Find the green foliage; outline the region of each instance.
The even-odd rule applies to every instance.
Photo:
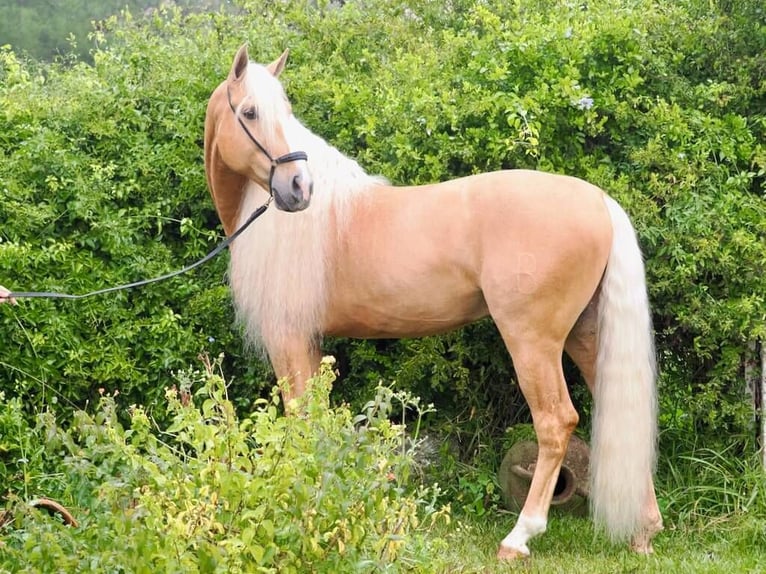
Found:
[[[192,14],[166,8],[145,18],[108,19],[92,34],[93,63],[42,64],[26,61],[5,48],[0,56],[0,283],[18,289],[59,289],[79,292],[167,272],[207,252],[219,237],[218,222],[205,188],[201,144],[205,103],[212,89],[224,78],[237,46],[249,39],[253,58],[268,62],[288,46],[292,56],[283,77],[296,114],[314,131],[395,183],[423,183],[498,168],[528,167],[578,175],[599,185],[616,197],[633,217],[645,252],[661,363],[661,423],[664,428],[704,435],[710,442],[740,441],[753,426],[739,371],[749,342],[766,336],[766,115],[766,30],[762,2],[628,0],[580,2],[431,0],[327,2],[240,0],[232,10]],[[166,407],[161,384],[171,373],[187,367],[201,351],[226,352],[225,370],[236,405],[246,413],[258,396],[268,396],[267,368],[244,352],[224,283],[226,262],[222,259],[189,276],[137,291],[75,303],[35,301],[0,308],[1,390],[23,400],[26,410],[65,409],[98,400],[98,389],[119,390],[118,404],[142,404],[158,420]],[[507,355],[491,323],[484,321],[447,336],[414,341],[328,342],[344,374],[335,392],[360,406],[380,380],[394,380],[439,407],[428,423],[456,436],[459,457],[497,463],[505,427],[529,419]],[[590,400],[580,385],[572,388],[586,427]]]
[[[747,342],[766,335],[766,306],[763,262],[766,258],[766,157],[764,149],[766,94],[764,13],[757,3],[741,3],[736,7],[695,1],[671,6],[645,1],[555,5],[506,2],[435,4],[425,1],[400,6],[353,3],[342,10],[308,15],[304,24],[297,10],[289,16],[307,29],[293,50],[295,68],[308,61],[309,75],[293,69],[290,85],[300,115],[321,134],[396,183],[422,183],[501,167],[532,167],[577,175],[600,185],[624,204],[636,223],[646,256],[663,370],[663,401],[669,411],[680,406],[689,416],[682,421],[667,415],[664,424],[681,423],[689,431],[748,428],[751,420],[739,373]],[[393,376],[426,397],[431,391],[441,412],[455,412],[448,404],[488,414],[476,422],[501,428],[517,421],[518,393],[497,394],[513,377],[503,348],[492,328],[472,328],[434,340],[349,344],[351,357],[340,362],[360,366],[345,383],[349,387],[372,383],[393,365]],[[578,393],[578,406],[587,413],[588,398]],[[387,44],[376,42],[384,20]],[[714,45],[718,60],[705,50]],[[733,73],[741,64],[747,72]]]
[[[763,517],[766,506],[766,491],[764,487],[764,470],[750,440],[743,439],[744,447],[733,441],[725,448],[718,450],[707,447],[687,438],[675,439],[673,455],[662,459],[662,478],[660,502],[668,514],[678,523],[703,527],[712,519],[724,521],[749,516]]]
[[[47,466],[42,455],[44,448],[44,435],[36,428],[31,428],[22,406],[22,401],[18,398],[6,399],[4,394],[0,391],[0,484],[2,488],[1,497],[9,493],[21,493],[28,497],[30,493],[30,486],[36,486],[44,483],[46,476],[45,470]]]
[[[3,199],[0,203],[0,274],[5,284],[48,290],[83,292],[165,273],[205,254],[221,237],[215,230],[217,220],[204,187],[201,144],[202,124],[207,96],[221,72],[202,59],[189,60],[185,55],[201,47],[201,41],[181,34],[187,19],[173,11],[144,24],[115,31],[113,48],[96,53],[95,66],[81,65],[67,70],[56,65],[27,67],[7,50],[1,52],[3,81],[1,126]],[[25,396],[27,405],[39,407],[49,402],[53,391],[67,404],[95,400],[98,389],[119,390],[126,401],[161,404],[160,378],[189,365],[204,348],[213,352],[242,346],[235,330],[228,292],[223,286],[226,262],[223,258],[189,276],[145,289],[72,302],[25,301],[22,314],[3,308],[2,327],[9,352],[2,357],[4,387],[12,396]],[[248,365],[238,368],[237,384],[247,376],[260,380],[263,371]],[[243,390],[236,393],[245,407],[254,397]],[[165,58],[149,57],[164,52]]]
[[[4,528],[0,567],[3,571],[260,572],[322,572],[387,571],[406,560],[413,542],[421,538],[446,511],[432,506],[436,491],[411,487],[408,479],[413,453],[405,440],[404,427],[389,422],[390,405],[397,403],[417,411],[417,405],[407,394],[380,387],[377,396],[356,416],[346,407],[329,408],[329,389],[334,376],[327,362],[302,403],[303,416],[280,417],[276,388],[270,400],[262,399],[251,416],[238,418],[221,374],[219,361],[200,372],[181,372],[174,387],[165,390],[172,421],[160,430],[142,407],[131,407],[127,424],[120,423],[119,409],[111,396],[103,396],[94,415],[78,411],[70,429],[63,429],[48,417],[38,429],[47,436],[43,456],[58,458],[65,477],[57,496],[73,509],[81,525],[70,529],[17,503],[14,521]]]

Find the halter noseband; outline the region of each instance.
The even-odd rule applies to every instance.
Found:
[[[256,146],[270,161],[270,169],[268,185],[268,194],[273,197],[273,193],[272,180],[276,169],[279,165],[290,162],[308,159],[307,153],[300,151],[289,152],[276,158],[273,157],[267,150],[252,134],[237,112],[237,110],[232,101],[230,88],[227,85],[227,97],[229,105],[238,122],[248,137]]]

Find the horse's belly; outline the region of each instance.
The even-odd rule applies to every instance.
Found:
[[[398,296],[369,297],[364,299],[354,297],[340,305],[329,305],[325,320],[324,335],[359,338],[402,338],[426,336],[448,332],[486,316],[488,312],[483,296],[479,290],[459,293],[404,291]]]

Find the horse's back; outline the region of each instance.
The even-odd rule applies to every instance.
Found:
[[[529,170],[507,170],[472,176],[465,179],[462,192],[468,199],[472,216],[474,234],[480,238],[482,252],[485,256],[502,257],[507,253],[527,253],[535,255],[538,268],[543,269],[547,262],[556,266],[568,259],[571,264],[584,263],[581,259],[598,259],[601,266],[605,265],[611,238],[611,222],[601,189],[578,178]]]

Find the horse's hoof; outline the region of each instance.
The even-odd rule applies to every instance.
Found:
[[[637,553],[646,555],[653,554],[652,540],[657,533],[664,529],[661,520],[657,521],[657,522],[646,527],[632,538],[630,546],[631,550]]]
[[[647,555],[653,554],[653,547],[651,541],[633,541],[631,544],[631,550],[635,552],[635,553]]]
[[[521,550],[513,548],[506,547],[501,545],[497,553],[497,560],[509,562],[529,558],[529,551],[525,552]]]

